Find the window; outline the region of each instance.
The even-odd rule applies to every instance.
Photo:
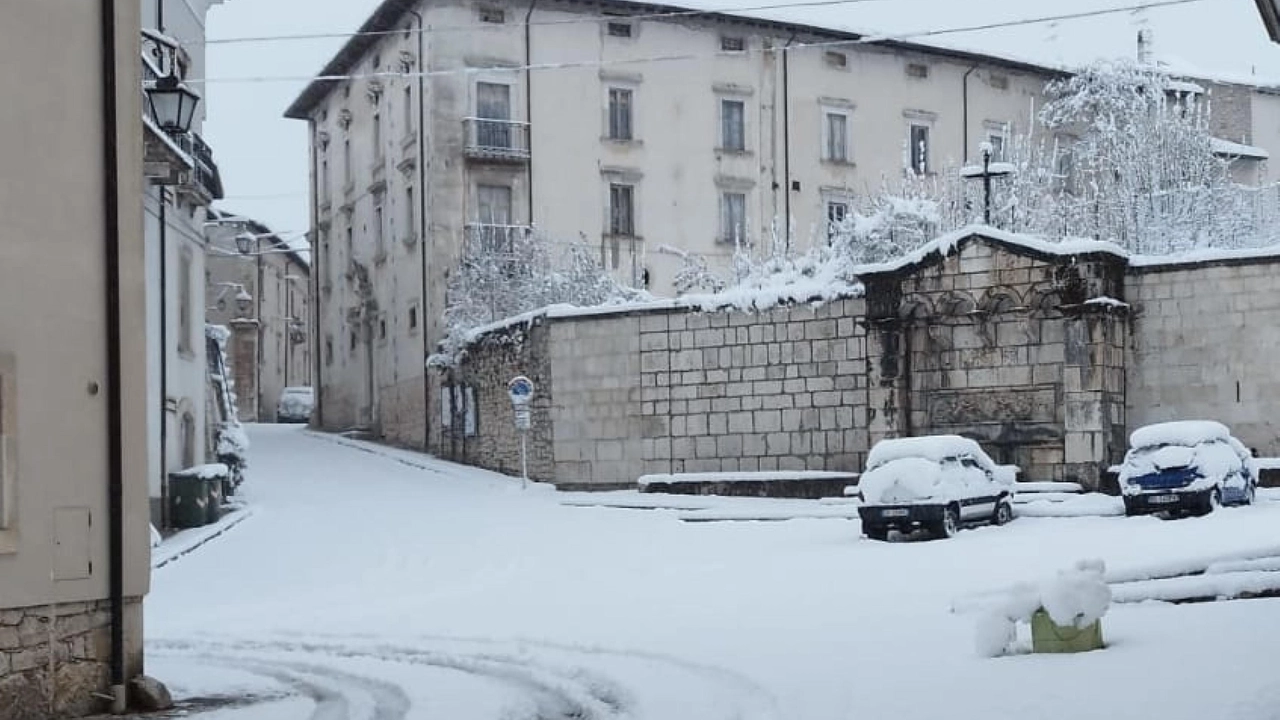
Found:
[[[847,113],[827,110],[825,114],[824,133],[824,160],[835,162],[847,162],[849,158],[848,151],[848,117]]]
[[[847,67],[847,56],[845,53],[836,51],[825,51],[823,57],[825,63],[829,66],[843,69]]]
[[[352,224],[348,224],[346,231],[346,253],[348,258],[352,258],[354,245],[353,228]]]
[[[408,327],[410,331],[415,331],[418,326],[418,306],[415,301],[408,309]]]
[[[609,234],[616,236],[635,236],[634,209],[634,186],[611,182],[609,190]],[[616,266],[616,252],[615,254],[615,268]]]
[[[358,340],[356,330],[351,330],[349,337],[349,350],[354,352],[357,346]]]
[[[608,138],[615,140],[632,140],[632,108],[633,90],[623,88],[609,88],[608,93]]]
[[[746,229],[746,194],[738,192],[725,192],[721,194],[720,213],[720,241],[738,244],[746,244],[747,240]]]
[[[505,23],[505,14],[503,9],[489,6],[482,6],[478,8],[479,19],[481,23],[500,24]]]
[[[375,53],[372,57],[372,68],[375,70],[379,69],[381,65],[380,60],[380,53]]]
[[[913,124],[909,128],[909,168],[916,174],[923,175],[929,171],[928,155],[929,151],[929,127],[925,125]]]
[[[496,83],[478,82],[476,88],[476,116],[479,121],[477,125],[477,142],[480,147],[504,149],[512,148],[511,109],[510,85]]]
[[[988,84],[993,88],[1003,90],[1008,89],[1009,84],[1008,76],[1000,74],[991,74],[988,78]]]
[[[403,234],[406,239],[416,238],[415,209],[415,198],[413,186],[408,186],[405,190],[403,215],[404,221],[404,227]]]
[[[735,151],[745,151],[745,103],[740,100],[722,99],[721,104],[721,149]]]
[[[414,116],[412,98],[412,86],[406,85],[403,90],[403,122],[406,137],[411,136],[413,131],[413,120]]]
[[[477,186],[477,218],[478,222],[485,225],[508,226],[512,225],[512,203],[513,197],[512,190],[509,186],[489,185],[482,184]]]
[[[334,356],[333,351],[333,339],[331,335],[327,335],[325,341],[325,365],[332,365]]]
[[[384,245],[384,213],[380,198],[374,208],[373,231],[374,246],[375,258],[384,259],[386,255],[386,249]]]
[[[321,201],[326,204],[330,201],[329,172],[327,157],[321,160],[320,175],[318,182],[320,187]]]
[[[740,36],[720,36],[720,47],[722,51],[738,53],[745,51],[746,42],[744,37]]]
[[[1004,161],[1005,157],[1005,135],[997,133],[992,133],[988,135],[987,142],[992,146],[991,162]]]
[[[633,36],[631,23],[625,22],[609,22],[607,25],[607,34],[612,37],[629,38]]]
[[[352,164],[350,140],[344,138],[343,151],[344,175],[344,183],[350,185],[353,181]]]
[[[928,77],[929,73],[928,66],[920,63],[911,63],[906,66],[906,73],[908,77],[919,79],[924,79]]]
[[[826,214],[828,226],[828,240],[834,238],[840,231],[848,216],[849,210],[849,203],[842,201],[828,201],[826,204]]]
[[[192,307],[192,294],[193,286],[192,269],[193,259],[190,252],[184,250],[180,259],[178,297],[178,351],[187,355],[193,352],[192,332],[193,328]]]
[[[375,112],[372,117],[371,143],[375,162],[380,161],[383,156],[382,145],[381,120],[380,113]]]
[[[318,237],[320,253],[320,258],[324,275],[324,286],[330,286],[332,278],[332,255],[328,231],[321,228],[318,232]]]
[[[387,337],[387,325],[385,315],[379,315],[379,341],[385,341]]]

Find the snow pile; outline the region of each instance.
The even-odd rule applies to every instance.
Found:
[[[162,542],[162,536],[154,525],[150,525],[150,548],[157,548]]]
[[[872,469],[894,460],[908,458],[922,458],[938,462],[950,458],[967,456],[986,457],[980,445],[974,440],[955,435],[936,435],[930,436],[886,439],[878,442],[871,450],[867,459],[867,468]]]
[[[1000,601],[979,616],[977,623],[975,649],[981,657],[997,657],[1018,652],[1017,624],[1029,622],[1036,611],[1043,609],[1056,624],[1084,629],[1104,616],[1112,601],[1111,590],[1105,580],[1105,563],[1101,560],[1081,560],[1071,567],[1038,584],[1027,583],[1016,586]]]
[[[1203,442],[1230,437],[1230,432],[1226,426],[1216,421],[1200,420],[1184,420],[1147,425],[1136,430],[1130,435],[1130,447],[1135,448],[1164,445],[1180,445],[1189,447]]]
[[[217,456],[229,465],[238,463],[240,468],[247,467],[248,463],[249,440],[243,428],[237,421],[233,423],[224,423],[218,428],[216,450]]]

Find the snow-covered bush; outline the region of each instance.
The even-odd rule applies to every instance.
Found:
[[[449,278],[444,316],[446,333],[438,353],[429,360],[433,366],[448,366],[455,363],[468,342],[468,334],[476,328],[547,306],[564,304],[582,307],[591,307],[649,299],[647,292],[623,286],[603,267],[590,248],[581,243],[561,243],[534,231],[509,226],[479,226],[478,231],[469,237],[458,265]]]

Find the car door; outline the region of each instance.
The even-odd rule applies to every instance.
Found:
[[[961,505],[961,516],[965,521],[981,518],[990,517],[995,511],[995,498],[992,493],[993,481],[990,475],[975,458],[966,456],[960,459],[965,481],[965,497]]]

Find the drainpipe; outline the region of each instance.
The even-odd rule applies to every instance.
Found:
[[[968,108],[969,104],[968,83],[970,75],[978,69],[979,65],[973,65],[964,74],[962,80],[962,135],[963,161],[967,163],[969,158],[968,152],[969,134],[969,124],[968,126],[969,115]]]
[[[524,21],[525,49],[525,87],[527,140],[530,158],[527,167],[528,215],[530,227],[534,225],[534,181],[532,169],[533,161],[532,147],[533,143],[532,128],[532,79],[531,26],[530,21],[538,0],[530,0]],[[635,262],[635,250],[634,245],[632,250],[633,266]]]
[[[167,465],[168,430],[167,421],[167,349],[168,345],[167,326],[167,228],[166,191],[162,185],[158,188],[159,208],[158,216],[159,228],[159,344],[160,348],[159,377],[160,440],[161,506],[161,522],[163,527],[168,527],[169,519]]]
[[[124,634],[124,606],[123,439],[121,306],[119,281],[120,275],[119,176],[118,135],[116,9],[114,0],[99,0],[101,18],[103,157],[105,256],[104,271],[106,328],[106,376],[108,475],[108,527],[110,630],[110,670],[111,712],[121,714],[126,710]]]
[[[417,22],[418,64],[418,168],[419,178],[417,195],[419,204],[419,247],[421,258],[421,280],[419,330],[422,336],[423,350],[422,362],[423,378],[423,389],[424,451],[430,452],[431,419],[432,415],[429,371],[426,363],[431,353],[429,315],[430,301],[428,275],[427,172],[426,163],[425,80],[426,62],[423,23],[423,16],[415,10],[408,10]]]
[[[315,427],[324,428],[324,404],[323,400],[321,328],[321,295],[320,282],[321,272],[326,270],[320,252],[318,230],[318,214],[319,186],[315,123],[313,119],[310,123],[311,135],[311,161],[312,175],[311,179],[312,213],[310,245],[310,277],[312,322],[311,329],[311,357],[312,375],[309,382],[313,387],[314,417],[313,422]]]
[[[794,33],[788,40],[782,51],[783,137],[784,173],[784,234],[786,247],[789,253],[791,246],[791,194],[792,190],[790,168],[789,118],[790,114],[789,89],[789,50],[795,39]]]

